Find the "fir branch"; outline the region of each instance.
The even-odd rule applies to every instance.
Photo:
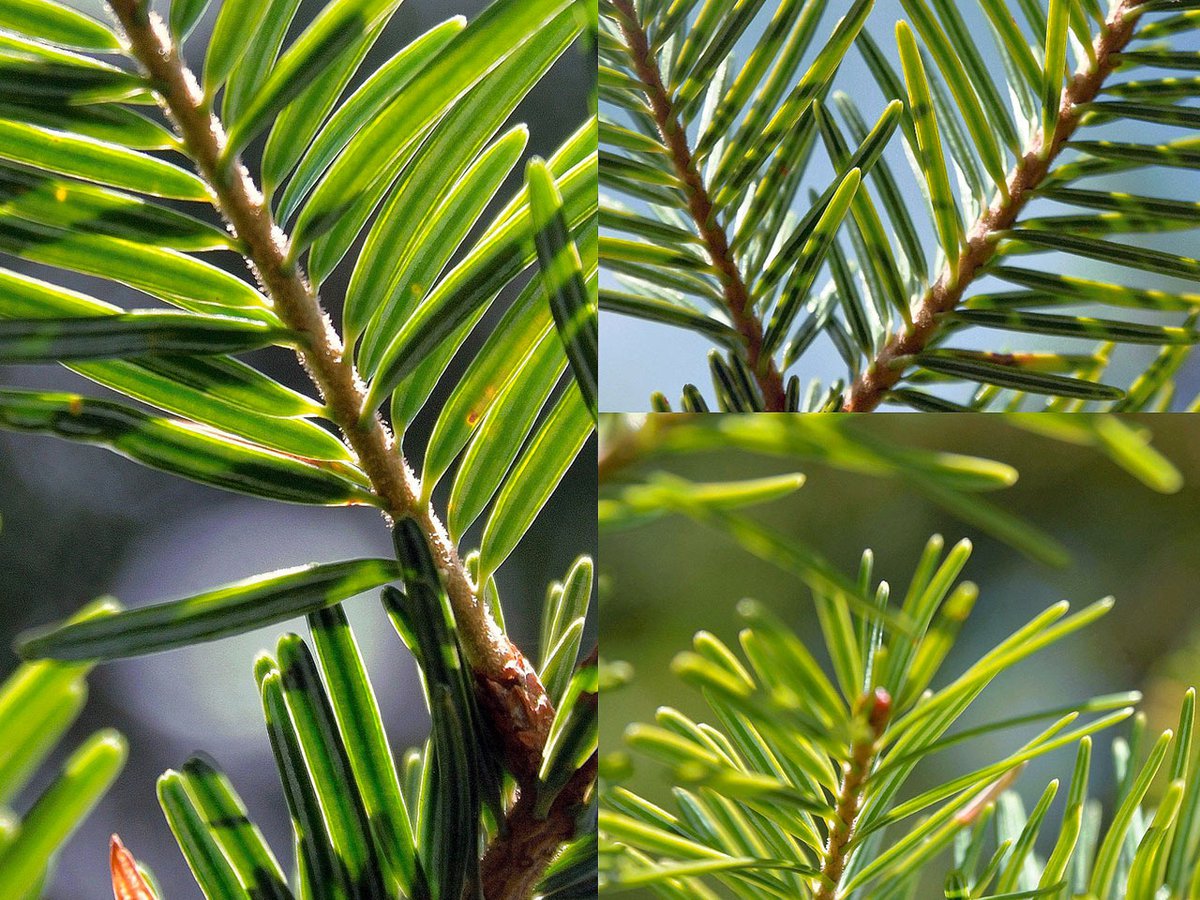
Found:
[[[289,256],[289,240],[276,223],[260,191],[237,157],[228,158],[224,127],[205,102],[196,79],[184,63],[165,26],[144,0],[110,0],[110,4],[126,35],[131,51],[154,83],[180,135],[184,149],[210,187],[214,204],[244,246],[246,259],[286,325],[302,337],[299,354],[309,376],[320,391],[331,416],[356,454],[391,520],[412,518],[419,526],[446,586],[466,657],[473,670],[481,702],[503,742],[507,763],[526,786],[537,769],[555,711],[532,665],[497,625],[466,569],[457,549],[430,503],[422,499],[421,485],[382,419],[365,405],[366,392],[351,358],[300,266]],[[561,822],[524,822],[535,831],[561,827]]]
[[[839,886],[846,868],[870,773],[878,757],[880,740],[891,717],[892,701],[887,691],[877,687],[873,693],[864,695],[860,700],[869,734],[853,743],[849,760],[844,765],[843,777],[839,790],[835,816],[829,835],[821,871],[819,888],[814,896],[814,900],[836,900]]]
[[[745,340],[746,359],[763,397],[764,409],[769,412],[785,411],[786,401],[781,374],[771,354],[763,352],[764,326],[756,311],[745,279],[735,259],[726,230],[718,220],[712,199],[697,166],[679,115],[665,86],[646,33],[632,0],[612,0],[632,63],[676,173],[686,193],[688,208],[721,283],[725,306],[737,330]]]
[[[996,252],[1002,234],[1014,226],[1020,214],[1046,178],[1060,153],[1078,128],[1084,108],[1098,96],[1108,76],[1119,66],[1119,55],[1133,38],[1142,0],[1121,0],[1106,20],[1105,26],[1094,41],[1094,60],[1080,67],[1064,94],[1054,131],[1047,142],[1044,128],[1035,133],[1023,156],[1007,178],[1007,191],[974,224],[957,258],[946,266],[937,280],[929,287],[914,312],[912,325],[894,335],[852,385],[842,409],[847,412],[868,412],[876,409],[890,389],[900,382],[911,357],[931,346],[942,328],[941,316],[955,309],[974,280],[982,274]]]

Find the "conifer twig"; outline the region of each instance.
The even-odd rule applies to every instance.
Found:
[[[747,361],[762,394],[765,411],[784,412],[786,401],[782,377],[771,354],[763,352],[763,323],[757,314],[743,275],[734,257],[726,231],[718,220],[709,192],[697,168],[685,131],[662,79],[662,75],[632,0],[611,0],[635,70],[642,85],[654,119],[686,196],[689,210],[721,283],[726,310],[745,342]]]
[[[982,274],[995,254],[1001,234],[1012,228],[1021,212],[1040,187],[1064,147],[1079,126],[1083,108],[1097,97],[1106,79],[1119,64],[1118,56],[1133,36],[1141,0],[1119,0],[1094,42],[1095,60],[1080,67],[1064,93],[1054,132],[1048,139],[1043,130],[1037,132],[1007,179],[1008,196],[1000,198],[975,222],[956,260],[947,264],[937,280],[927,290],[914,311],[912,324],[893,336],[852,385],[842,409],[847,412],[872,412],[902,377],[909,357],[926,350],[940,330],[940,316],[957,308],[970,284]]]
[[[829,831],[818,888],[813,900],[837,900],[837,891],[849,858],[850,846],[861,810],[865,786],[878,753],[878,743],[891,717],[892,703],[890,695],[880,687],[873,692],[865,695],[860,700],[870,734],[854,742],[849,760],[844,767],[843,777],[838,794],[834,821]]]
[[[366,391],[351,357],[300,266],[289,259],[289,240],[276,223],[262,194],[239,159],[225,160],[226,138],[223,126],[206,103],[194,76],[184,63],[165,26],[146,0],[108,0],[133,54],[155,86],[189,156],[209,186],[215,206],[243,245],[244,255],[282,322],[303,336],[298,353],[305,368],[328,407],[330,417],[344,435],[392,521],[410,516],[420,526],[447,590],[465,656],[474,673],[478,697],[503,745],[505,760],[522,785],[531,791],[555,711],[534,668],[496,623],[468,573],[456,547],[430,503],[422,502],[421,484],[380,416],[365,410]],[[531,829],[562,830],[561,823],[527,822]],[[536,841],[538,834],[526,834],[525,840]],[[517,895],[487,895],[494,900]]]

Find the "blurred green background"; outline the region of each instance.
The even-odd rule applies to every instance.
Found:
[[[1200,417],[1185,414],[1125,417],[1152,430],[1155,445],[1183,472],[1184,488],[1171,496],[1155,493],[1091,449],[1056,442],[1011,426],[1002,415],[963,415],[860,416],[851,426],[890,443],[984,456],[1016,466],[1021,475],[1015,487],[986,495],[993,502],[1039,526],[1069,547],[1072,561],[1065,569],[1048,568],[964,524],[895,480],[885,480],[733,450],[655,459],[630,471],[634,475],[655,468],[702,482],[804,471],[808,482],[791,496],[747,511],[749,516],[808,543],[846,572],[855,572],[864,547],[875,551],[876,574],[902,593],[928,536],[940,532],[949,546],[965,536],[976,546],[961,578],[978,583],[981,596],[933,687],[944,685],[996,643],[1049,605],[1065,598],[1077,609],[1108,594],[1116,596],[1116,608],[1098,623],[1016,668],[986,690],[960,727],[1118,690],[1143,689],[1153,728],[1174,727],[1185,685],[1200,683]],[[821,644],[809,595],[797,579],[748,554],[723,534],[677,516],[642,527],[600,534],[602,650],[608,660],[628,660],[636,670],[632,684],[606,694],[601,704],[601,753],[617,750],[627,724],[651,719],[658,705],[670,705],[708,722],[700,696],[677,682],[668,670],[674,654],[688,647],[694,631],[705,628],[736,647],[735,603],[744,596],[760,600],[794,626],[814,650]],[[997,758],[1039,731],[1035,725],[954,747],[917,772],[905,793],[925,788]],[[1074,748],[1066,748],[1031,764],[1015,786],[1030,805],[1052,777],[1069,777]],[[656,765],[636,758],[632,788],[661,802],[671,788]],[[1093,796],[1111,800],[1110,740],[1114,733],[1101,733],[1096,742]]]
[[[254,574],[313,561],[391,554],[390,536],[379,516],[366,509],[322,509],[276,504],[217,491],[150,471],[104,451],[50,438],[0,433],[0,680],[16,666],[11,639],[24,629],[63,618],[97,595],[113,594],[129,607],[179,597]],[[203,749],[226,768],[285,866],[292,858],[286,811],[251,671],[254,657],[288,629],[305,631],[300,620],[230,640],[101,667],[91,677],[91,701],[54,764],[84,736],[102,725],[117,727],[131,740],[130,762],[113,790],[67,846],[46,897],[55,900],[108,897],[108,836],[118,830],[130,850],[152,867],[172,900],[198,900],[201,896],[158,808],[153,785],[159,773]],[[590,444],[498,577],[511,631],[520,646],[533,649],[546,584],[563,576],[578,554],[595,552],[595,450]],[[347,603],[397,752],[425,738],[428,720],[411,659],[371,595]],[[585,119],[596,70],[594,57],[578,46],[569,50],[511,117],[530,125],[529,154],[547,155]],[[352,88],[413,38],[454,14],[475,17],[489,0],[406,0],[362,66]],[[106,394],[101,389],[59,368],[0,367],[0,385]],[[0,263],[127,306],[146,307],[148,298],[120,286],[46,270],[0,255]],[[253,363],[292,387],[311,390],[292,353],[277,349],[248,356]],[[405,441],[410,449],[423,447],[446,392],[436,392]],[[200,65],[219,3],[214,2],[186,46],[192,67]],[[323,284],[322,297],[336,317],[351,268],[344,264]],[[328,0],[304,0],[292,26],[293,37],[312,21]],[[211,254],[211,261],[246,277],[245,266],[231,254]],[[522,165],[497,196],[497,210],[520,184]],[[70,4],[104,18],[102,0],[75,0]],[[514,294],[506,293],[486,318],[492,324]],[[477,348],[488,332],[485,323],[468,343]],[[35,795],[51,773],[50,765],[28,793]],[[444,511],[448,478],[434,501]],[[252,171],[262,140],[247,153]],[[480,538],[477,525],[465,543],[474,547]],[[461,375],[461,359],[450,370]]]

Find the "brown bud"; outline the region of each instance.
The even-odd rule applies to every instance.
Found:
[[[534,668],[515,646],[508,642],[508,657],[499,676],[475,671],[476,694],[485,715],[500,740],[506,765],[522,787],[530,786],[536,779],[546,741],[554,716],[554,710]]]
[[[869,700],[867,719],[874,735],[878,739],[882,734],[890,720],[892,709],[892,698],[889,692],[881,687],[876,687]]]
[[[123,845],[119,837],[113,834],[110,841],[110,863],[114,900],[156,900],[155,895],[138,870],[134,857]]]

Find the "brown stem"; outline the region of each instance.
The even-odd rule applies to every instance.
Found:
[[[598,756],[594,752],[586,763],[578,769],[556,797],[545,815],[539,816],[536,807],[537,791],[531,787],[524,790],[506,816],[504,830],[489,846],[481,863],[481,879],[485,900],[524,900],[532,896],[540,877],[565,843],[575,836],[578,818],[594,789],[598,768]],[[591,709],[593,716],[597,712],[598,698],[597,693],[583,693],[576,703]],[[578,665],[577,669],[598,665],[598,643]]]
[[[654,118],[686,196],[690,213],[707,250],[722,286],[725,305],[735,327],[745,340],[747,360],[762,394],[766,411],[781,412],[785,410],[786,399],[781,375],[771,355],[763,352],[763,325],[756,312],[744,279],[730,248],[727,234],[718,219],[707,188],[696,166],[685,131],[667,89],[632,0],[613,0],[613,5],[635,70],[643,88]]]
[[[194,78],[181,59],[161,19],[150,11],[147,0],[109,0],[133,53],[151,79],[190,156],[213,193],[213,203],[241,241],[246,258],[280,319],[303,337],[300,360],[328,406],[329,414],[353,449],[389,517],[394,520],[409,516],[418,523],[445,583],[466,657],[473,671],[480,699],[503,744],[507,763],[522,784],[529,784],[537,771],[554,711],[535,670],[497,625],[477,592],[454,544],[430,504],[421,501],[421,483],[407,463],[388,428],[377,414],[365,415],[365,389],[338,335],[301,268],[288,258],[289,239],[276,224],[263,197],[239,159],[226,160],[226,137],[221,122],[213,115]]]
[[[891,710],[891,698],[883,689],[877,688],[875,692],[864,696],[860,701],[871,736],[853,742],[849,760],[843,766],[843,779],[839,790],[834,819],[830,826],[821,873],[814,900],[837,900],[839,886],[849,858],[850,846],[861,809],[867,780],[878,753],[878,743],[890,718]]]
[[[489,846],[481,864],[482,883],[486,900],[504,900],[531,897],[541,875],[564,843],[575,835],[577,818],[594,785],[597,768],[597,758],[594,754],[585,766],[578,770],[556,799],[545,818],[539,819],[535,811],[535,792],[530,790],[521,796],[506,816],[507,832]]]
[[[957,259],[945,268],[936,282],[928,288],[914,313],[912,325],[892,337],[852,386],[842,411],[851,412],[872,412],[901,379],[907,366],[906,358],[925,350],[940,330],[939,316],[956,308],[973,279],[981,275],[996,253],[1000,235],[1014,226],[1019,215],[1045,179],[1058,155],[1079,126],[1084,107],[1093,101],[1118,63],[1115,58],[1132,38],[1137,17],[1137,8],[1145,0],[1121,0],[1094,41],[1096,63],[1083,66],[1075,75],[1064,94],[1056,127],[1047,147],[1044,131],[1037,131],[1025,153],[1008,177],[1008,196],[999,199],[975,222]]]

